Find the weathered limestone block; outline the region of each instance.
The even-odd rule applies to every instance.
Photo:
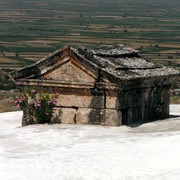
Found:
[[[118,97],[117,103],[116,105],[117,109],[124,109],[131,108],[148,106],[153,107],[157,105],[158,104],[169,103],[169,87],[152,87],[150,88],[139,89],[131,90],[124,90],[119,92]]]
[[[121,109],[123,109],[137,107],[143,106],[144,102],[145,104],[144,91],[141,90],[143,89],[135,89],[133,90],[124,90],[119,92],[118,97],[117,107]]]
[[[169,104],[163,103],[165,104],[157,104],[153,107],[148,107],[150,106],[145,107],[146,121],[155,120],[167,118],[169,117]]]
[[[97,89],[93,89],[92,91],[91,89],[91,102],[89,108],[99,108],[97,109],[101,108],[100,109],[105,107],[105,98],[104,91],[102,90]]]
[[[107,96],[106,99],[106,108],[111,109],[118,109],[117,101],[117,97],[111,96]]]
[[[162,112],[161,116],[162,118],[161,119],[169,118],[170,112],[170,108],[169,103],[164,103],[162,107]]]
[[[62,111],[60,111],[60,108],[56,107],[57,108],[53,108],[52,118],[51,119],[51,123],[54,123],[52,124],[57,123],[61,123],[61,120],[60,119],[62,115]]]
[[[142,112],[141,108],[125,108],[127,109],[123,109],[121,110],[123,119],[122,124],[125,125],[130,125],[128,124],[139,122],[142,118]]]
[[[169,104],[163,103],[165,104],[156,104],[156,105],[152,107],[153,106],[148,106],[132,108],[122,109],[122,117],[123,119],[122,124],[127,125],[131,124],[132,123],[149,122],[149,121],[167,118],[169,117]]]
[[[89,119],[89,113],[93,110],[89,108],[78,108],[76,116],[76,123],[79,124],[89,124],[90,120]]]
[[[153,107],[154,107],[158,104],[161,103],[161,95],[162,87],[153,87],[150,92],[149,97],[148,106]]]
[[[151,88],[147,96],[148,98],[147,102],[147,106],[154,107],[158,106],[159,105],[166,104],[170,102],[170,97],[169,88],[171,87],[167,86],[164,86],[160,87],[155,87]]]
[[[122,115],[121,111],[106,109],[104,110],[105,116],[105,122],[100,124],[103,124],[101,125],[112,126],[118,126],[122,125]]]
[[[161,102],[164,103],[169,103],[170,101],[170,87],[166,86],[166,88],[165,86],[161,94]]]
[[[117,101],[118,103],[117,98],[117,92],[115,91],[108,91],[104,92],[106,93],[106,108],[109,109],[118,109],[119,102],[118,104]]]
[[[35,119],[35,117],[34,119],[31,113],[30,113],[28,109],[24,110],[23,111],[22,125],[23,126],[28,126],[26,125],[36,124],[37,122]]]
[[[54,110],[52,120],[53,123],[58,123],[71,124],[75,124],[76,109],[72,108],[57,108],[55,109]]]
[[[72,89],[72,92],[67,93],[63,93],[58,97],[58,101],[57,106],[68,107],[74,107],[91,108],[104,108],[104,95],[102,91],[97,91],[93,90],[92,92],[88,93],[88,92],[81,95],[82,94],[76,93],[75,89],[74,92]]]
[[[148,122],[149,120],[153,120],[154,116],[154,108],[148,107],[150,106],[146,106],[144,107],[129,108],[120,110],[122,111],[123,122],[122,120],[122,124],[124,125],[128,125],[134,123]]]
[[[108,109],[94,109],[84,108],[80,108],[77,110],[76,119],[76,123],[79,124],[93,124],[102,125],[113,126],[117,126],[121,125],[121,118],[122,120],[121,112],[116,110]]]
[[[143,93],[144,103],[143,101],[142,106],[148,106],[149,104],[150,99],[150,95],[152,88],[146,88],[148,89],[144,89]]]

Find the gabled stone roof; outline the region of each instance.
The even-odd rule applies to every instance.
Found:
[[[69,47],[65,47],[56,51],[48,56],[42,59],[31,65],[21,69],[17,71],[13,74],[15,80],[27,78],[28,79],[40,76],[41,74],[50,69],[57,63],[59,56],[64,57],[74,55],[82,64],[86,64],[86,63],[95,69],[100,70],[102,76],[110,80],[110,82],[115,83],[131,80],[140,79],[146,79],[151,78],[149,79],[160,78],[157,81],[161,80],[166,82],[166,84],[171,84],[174,79],[179,75],[179,71],[171,68],[163,67],[165,66],[155,64],[152,62],[143,58],[139,55],[139,51],[133,50],[135,49],[128,48],[123,45],[119,44],[120,45],[104,45],[96,48],[76,47],[78,48]]]

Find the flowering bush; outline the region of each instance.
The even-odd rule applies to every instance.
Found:
[[[35,117],[36,121],[41,124],[45,123],[49,123],[51,119],[52,115],[52,110],[55,105],[57,102],[57,100],[58,94],[52,95],[42,92],[38,93],[35,89],[31,89],[33,90],[29,90],[27,93],[23,93],[21,97],[16,97],[15,100],[16,108],[20,108],[21,109],[25,112],[28,112],[29,116],[31,116]]]

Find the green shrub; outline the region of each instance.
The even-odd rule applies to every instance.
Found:
[[[57,100],[58,94],[52,95],[42,92],[38,93],[35,89],[31,89],[33,90],[29,90],[27,93],[23,93],[22,96],[18,97],[15,98],[15,100],[16,108],[20,108],[21,109],[25,112],[28,112],[29,117],[30,116],[32,115],[36,119],[37,123],[42,124],[46,123],[50,123],[50,122],[52,115],[52,110],[55,105],[57,102]]]

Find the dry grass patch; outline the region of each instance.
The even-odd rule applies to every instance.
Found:
[[[15,57],[16,53],[14,52],[4,52],[5,56],[10,56]]]
[[[13,111],[18,110],[15,108],[14,99],[13,97],[20,94],[19,92],[4,91],[0,91],[0,113],[5,112]]]
[[[7,98],[0,100],[0,113],[5,112],[13,111],[16,110],[14,103],[14,99],[10,97],[8,98]]]
[[[161,43],[160,45],[161,47],[165,47],[170,48],[171,47],[172,48],[176,48],[180,49],[180,43],[167,43],[169,44],[165,43],[167,44]]]
[[[4,57],[0,57],[0,63],[19,63],[19,62],[13,59],[8,58]]]
[[[173,104],[180,104],[180,96],[171,96],[170,99],[170,103]]]
[[[49,53],[22,53],[24,54],[21,53],[20,55],[21,57],[26,59],[35,60],[36,59],[37,60],[42,58],[48,54]]]
[[[35,47],[33,46],[37,47],[41,46],[42,48],[42,46],[51,47],[51,45],[50,44],[58,42],[55,40],[47,40],[49,39],[45,40],[41,39],[40,40],[36,40],[24,41],[20,41],[23,43],[29,46],[32,46]]]

